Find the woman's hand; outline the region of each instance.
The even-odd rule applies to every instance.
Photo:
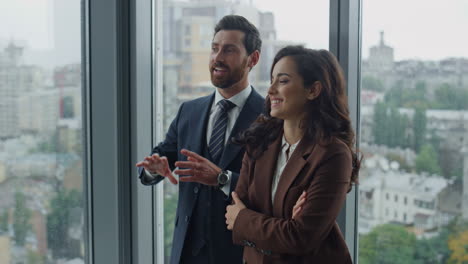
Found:
[[[242,201],[239,198],[236,192],[232,192],[233,204],[228,206],[227,205],[226,211],[227,211],[225,215],[226,219],[227,228],[228,230],[232,230],[239,212],[246,207]]]
[[[302,207],[304,204],[306,200],[306,195],[307,195],[306,191],[303,191],[303,192],[299,198],[298,199],[294,207],[293,206],[292,219],[297,219],[298,216],[302,209]]]

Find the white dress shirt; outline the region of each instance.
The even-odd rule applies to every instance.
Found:
[[[252,90],[250,83],[244,90],[228,99],[231,102],[235,105],[228,113],[228,117],[224,143],[227,143],[231,136],[231,132],[243,107],[245,104]],[[211,109],[206,133],[207,144],[208,146],[210,140],[214,123],[214,119],[216,115],[220,108],[217,103],[225,98],[219,93],[218,89],[216,89],[215,96]],[[232,175],[232,171],[227,171],[229,181],[223,186],[222,190],[228,197],[229,195],[230,187]]]
[[[228,99],[231,102],[235,105],[228,113],[228,117],[225,138],[225,145],[230,137],[230,134],[239,115],[244,105],[252,90],[250,83],[244,90]],[[215,97],[211,108],[208,123],[206,134],[207,144],[208,146],[210,140],[214,123],[214,119],[218,111],[220,111],[220,107],[216,104],[225,98],[221,95],[217,89],[216,90]]]
[[[278,184],[282,173],[289,159],[293,153],[297,146],[300,141],[300,140],[297,142],[291,145],[288,143],[283,134],[282,140],[281,149],[278,155],[277,163],[274,175],[273,174],[272,187],[272,196],[271,194],[272,203],[273,205],[275,195],[276,193]]]

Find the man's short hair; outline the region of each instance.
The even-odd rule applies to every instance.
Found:
[[[243,16],[235,15],[227,15],[220,20],[215,27],[214,34],[215,34],[222,30],[238,30],[244,32],[245,35],[244,40],[244,45],[247,51],[248,55],[252,54],[256,50],[261,51],[261,47],[262,43],[258,29]]]

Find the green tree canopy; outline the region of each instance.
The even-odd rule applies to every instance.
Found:
[[[373,76],[367,75],[366,75],[362,77],[362,89],[365,90],[379,91],[378,92],[384,91],[384,86],[381,80]]]
[[[0,233],[9,231],[8,230],[8,210],[5,210],[0,216]]]
[[[464,110],[468,109],[468,89],[462,89],[454,87],[448,84],[443,84],[435,90],[435,94],[434,103],[432,104],[432,108],[443,109]]]
[[[27,207],[26,200],[26,196],[21,192],[15,192],[15,206],[13,224],[14,238],[16,245],[21,246],[25,245],[26,238],[31,228],[30,220],[32,215],[31,210]]]
[[[55,258],[71,258],[79,256],[78,250],[73,246],[73,242],[69,236],[69,230],[72,221],[71,216],[71,209],[82,207],[81,203],[82,199],[81,193],[76,190],[66,191],[68,190],[60,190],[57,194],[51,201],[51,210],[47,217],[47,239],[49,247],[50,247]]]
[[[425,143],[426,139],[426,123],[427,125],[426,109],[419,107],[417,107],[414,114],[413,119],[413,141],[414,145],[413,148],[416,152],[420,151],[422,145]]]
[[[361,264],[392,264],[396,263],[403,264],[408,264],[413,263],[414,250],[416,239],[414,234],[407,232],[404,227],[391,224],[385,224],[376,227],[369,233],[361,237],[359,245],[359,259]]]
[[[435,174],[440,175],[441,171],[440,167],[438,163],[438,157],[437,153],[433,147],[432,145],[426,144],[421,147],[420,153],[419,151],[415,164],[417,173],[418,172],[427,172],[431,174]]]

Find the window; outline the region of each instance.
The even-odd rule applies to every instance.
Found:
[[[360,187],[384,193],[391,189],[403,197],[404,213],[397,206],[393,216],[403,215],[404,226],[387,218],[380,218],[376,215],[360,215],[359,221],[368,224],[369,228],[360,229],[359,256],[360,263],[379,263],[383,256],[399,254],[398,263],[445,263],[449,260],[461,262],[468,254],[456,255],[459,250],[454,244],[462,243],[462,237],[468,230],[466,226],[468,211],[465,200],[468,190],[461,183],[468,180],[466,169],[468,160],[466,155],[467,144],[465,127],[468,121],[468,37],[450,29],[468,26],[467,2],[457,0],[446,2],[442,11],[438,2],[433,0],[420,3],[398,0],[394,1],[363,1],[361,91],[361,128],[360,147],[366,158],[360,175],[367,175],[360,180]],[[384,206],[386,201],[374,200],[365,202],[376,208]],[[418,250],[423,247],[435,253],[429,257]],[[399,244],[405,251],[389,246]],[[433,245],[431,241],[439,241],[442,245]],[[395,194],[394,201],[399,200]]]
[[[82,93],[84,89],[81,45],[84,41],[81,32],[81,22],[83,17],[80,0],[64,1],[1,1],[0,7],[0,180],[0,263],[69,263],[73,261],[83,264],[86,259],[86,222],[85,211],[87,210],[86,189],[83,165],[86,151],[83,140]]]

